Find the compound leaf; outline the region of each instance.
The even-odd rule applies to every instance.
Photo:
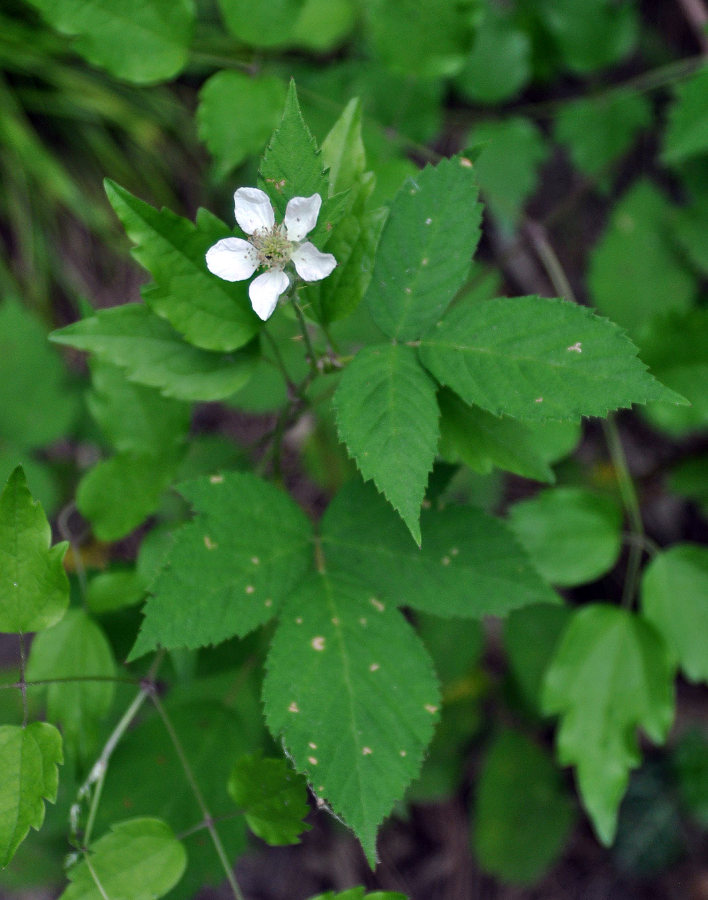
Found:
[[[419,771],[424,751],[431,739],[439,705],[439,692],[429,656],[412,628],[398,611],[384,605],[361,585],[323,574],[313,575],[287,600],[269,653],[264,688],[264,701],[267,723],[273,735],[282,737],[297,769],[305,774],[314,791],[355,831],[372,866],[375,860],[376,829]]]
[[[477,405],[497,415],[503,414],[529,421],[573,419],[583,416],[606,416],[609,410],[660,399],[683,404],[684,399],[656,381],[636,357],[637,349],[616,325],[593,314],[589,309],[561,300],[529,296],[511,299],[497,299],[474,305],[462,305],[452,310],[421,342],[421,360],[439,381],[453,389],[467,403]]]
[[[6,867],[31,827],[39,830],[44,820],[45,809],[43,800],[55,802],[58,786],[58,775],[57,766],[62,763],[62,740],[59,731],[49,723],[35,722],[26,727],[7,725],[0,726],[0,770],[2,774],[0,781],[0,867]]]
[[[640,726],[654,742],[664,741],[673,718],[673,674],[665,645],[653,627],[640,618],[621,608],[597,604],[583,607],[572,619],[561,640],[546,674],[542,698],[543,712],[562,716],[556,742],[561,765],[576,765],[580,794],[600,840],[606,846],[612,843],[616,831],[618,807],[628,784],[630,770],[638,765],[641,759],[635,729]]]
[[[69,601],[69,584],[62,562],[69,543],[64,542],[51,546],[51,529],[40,504],[30,495],[22,467],[18,466],[12,473],[0,496],[0,632],[31,632],[48,628],[63,617]]]
[[[389,337],[402,341],[415,339],[435,324],[467,277],[479,238],[482,206],[478,201],[478,188],[472,163],[464,157],[443,160],[435,167],[430,166],[406,181],[395,197],[382,233],[374,267],[366,298],[372,318]]]
[[[310,561],[311,530],[305,515],[288,496],[270,484],[250,474],[231,472],[197,479],[180,485],[177,490],[193,505],[196,516],[175,533],[174,542],[165,559],[165,566],[154,582],[144,611],[145,619],[130,658],[136,658],[160,645],[169,649],[183,647],[194,648],[220,642],[235,635],[243,636],[269,619],[306,570]]]
[[[343,372],[334,400],[340,437],[355,460],[365,480],[372,480],[399,513],[416,541],[420,543],[419,515],[429,473],[432,468],[438,441],[438,413],[434,382],[418,363],[413,349],[403,345],[375,345],[362,350]]]

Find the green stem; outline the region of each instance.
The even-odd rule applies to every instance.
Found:
[[[319,374],[317,366],[317,357],[311,341],[308,328],[303,311],[295,297],[292,298],[292,303],[296,313],[307,352],[307,357],[312,377],[316,377]]]
[[[214,820],[206,804],[205,800],[193,773],[180,740],[171,721],[157,695],[153,691],[151,699],[169,735],[193,794],[202,812],[204,824],[208,831],[222,865],[233,894],[236,900],[245,900],[234,874],[233,870],[214,824]]]
[[[631,526],[632,538],[629,543],[627,570],[623,587],[622,606],[629,607],[633,601],[638,581],[645,537],[639,501],[627,463],[626,457],[617,426],[612,416],[602,422],[603,429],[617,479],[621,497]]]
[[[27,684],[25,680],[26,654],[24,633],[19,633],[20,676],[19,687],[21,692],[23,712],[23,718],[22,727],[26,727],[28,719],[27,691],[26,690]]]

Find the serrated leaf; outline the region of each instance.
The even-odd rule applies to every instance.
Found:
[[[200,217],[198,226],[164,208],[160,212],[108,179],[105,184],[108,198],[134,245],[133,254],[140,264],[150,272],[154,281],[142,290],[147,304],[156,314],[165,319],[190,343],[205,350],[228,352],[244,346],[258,332],[259,322],[250,305],[245,282],[229,283],[211,274],[206,267],[205,252],[217,239],[230,236],[226,226],[215,227],[214,217]]]
[[[371,479],[402,517],[416,542],[420,544],[419,515],[429,473],[432,468],[438,440],[438,409],[435,396],[435,384],[418,363],[413,348],[401,345],[375,345],[363,349],[343,372],[333,401],[336,410],[339,434],[366,481]]]
[[[45,812],[44,800],[55,803],[58,786],[58,773],[57,766],[63,762],[61,735],[54,726],[41,722],[34,722],[25,727],[12,725],[0,725],[0,770],[2,774],[0,781],[0,868],[6,867],[31,827],[38,831],[43,824]]]
[[[261,187],[269,195],[278,220],[282,220],[288,200],[295,196],[309,197],[317,192],[325,200],[328,196],[328,179],[324,169],[321,153],[317,148],[316,142],[302,116],[294,82],[290,81],[282,119],[272,136],[264,155],[259,172]],[[319,218],[325,215],[324,205]]]
[[[60,900],[104,900],[109,897],[113,900],[156,900],[169,892],[179,881],[186,867],[187,857],[183,846],[166,823],[157,818],[136,818],[113,824],[110,831],[89,848],[90,865],[84,858],[67,872],[71,883],[61,895]]]
[[[401,614],[375,599],[371,603],[371,592],[360,585],[323,574],[313,575],[288,598],[269,652],[263,693],[267,724],[275,737],[281,735],[297,769],[305,774],[317,796],[324,798],[355,832],[372,866],[376,858],[376,830],[419,770],[425,748],[430,741],[440,700],[431,661],[417,636]]]
[[[227,788],[230,796],[244,814],[251,831],[272,846],[285,845],[299,842],[299,835],[312,827],[303,821],[309,811],[306,782],[302,777],[293,772],[283,759],[263,758],[260,753],[242,755],[234,765],[229,776]]]
[[[439,454],[449,462],[461,461],[480,474],[487,474],[496,467],[524,477],[549,482],[554,481],[553,471],[536,449],[537,440],[530,427],[508,417],[498,417],[478,407],[466,404],[449,389],[442,389],[437,396],[441,414]]]
[[[440,616],[481,618],[486,615],[504,615],[513,609],[533,603],[558,602],[558,597],[536,572],[504,523],[474,507],[455,507],[425,511],[421,519],[423,541],[420,549],[413,545],[401,521],[371,486],[354,481],[345,486],[331,503],[322,520],[321,539],[327,571],[358,580],[378,595],[395,604],[408,605]]]
[[[76,397],[67,384],[65,369],[59,356],[47,343],[46,328],[28,309],[12,298],[6,298],[0,306],[0,442],[13,444],[20,448],[34,448],[65,436],[77,411]]]
[[[361,132],[362,122],[362,114],[361,101],[357,98],[353,98],[348,103],[322,143],[322,159],[324,167],[328,170],[329,184],[329,194],[333,195],[351,188],[358,183],[364,173],[366,158]]]
[[[88,4],[78,0],[30,0],[31,3],[58,32],[75,38],[71,47],[91,63],[107,70],[118,78],[142,84],[168,80],[177,75],[186,62],[193,29],[194,7],[192,0],[154,0],[147,5],[141,0],[121,0],[120,5],[111,0],[94,0]]]
[[[126,733],[115,750],[108,768],[96,820],[96,830],[107,829],[129,810],[136,816],[159,816],[177,833],[190,832],[183,838],[189,861],[184,877],[170,895],[175,900],[191,900],[206,883],[217,884],[225,877],[211,843],[203,830],[193,831],[194,826],[202,820],[203,814],[192,792],[174,788],[184,783],[184,768],[159,715],[151,714]],[[229,859],[236,859],[246,850],[246,831],[243,816],[233,816],[233,806],[225,789],[232,758],[253,748],[253,729],[241,716],[212,699],[214,695],[211,687],[208,699],[174,704],[167,697],[166,710],[209,810],[218,821],[217,828]]]
[[[480,866],[508,883],[531,884],[537,881],[561,853],[574,819],[573,803],[563,785],[560,774],[545,751],[520,733],[507,729],[497,735],[487,752],[477,784],[477,796],[474,813],[473,846]]]
[[[588,281],[592,298],[599,311],[637,336],[654,315],[672,310],[686,310],[691,306],[696,290],[695,277],[684,265],[671,244],[666,226],[672,209],[665,197],[647,180],[639,180],[621,197],[615,206],[604,234],[592,252],[588,276]]]
[[[115,693],[115,684],[111,679],[115,674],[115,664],[112,649],[101,627],[81,609],[70,609],[58,624],[36,636],[31,647],[26,676],[28,681],[47,680],[47,715],[53,722],[61,725],[67,749],[74,750],[84,762],[89,762],[89,756],[95,749],[99,721],[109,712]],[[71,681],[74,677],[89,678],[96,676],[96,681],[87,680]],[[69,679],[54,682],[53,679]]]
[[[581,488],[560,487],[541,492],[533,497],[512,505],[509,510],[509,524],[539,572],[551,583],[566,587],[578,585],[595,580],[612,568],[618,560],[622,544],[622,514],[618,505],[610,498]]]
[[[708,549],[696,544],[677,544],[655,556],[644,571],[641,586],[641,602],[644,615],[657,629],[667,643],[673,659],[678,663],[688,679],[695,682],[708,679]]]
[[[564,634],[545,677],[542,700],[544,713],[562,716],[556,740],[561,765],[575,765],[581,797],[600,841],[606,846],[611,844],[616,831],[618,807],[628,784],[629,771],[638,766],[641,759],[635,730],[640,726],[654,742],[662,742],[666,737],[674,715],[673,674],[665,645],[655,630],[642,619],[621,608],[597,604],[586,606],[576,613]]]
[[[193,506],[196,516],[175,533],[174,543],[165,561],[165,566],[153,584],[144,612],[145,618],[130,656],[134,659],[159,646],[170,649],[182,647],[194,648],[220,642],[235,635],[242,636],[269,620],[306,570],[311,560],[311,531],[307,518],[291,499],[272,485],[250,474],[232,472],[193,480],[177,487],[179,491]]]
[[[708,150],[708,66],[705,66],[677,85],[675,99],[669,108],[668,123],[664,138],[663,162],[669,165],[676,165]]]
[[[661,399],[678,404],[685,400],[656,381],[636,355],[637,349],[616,325],[593,314],[589,309],[561,300],[529,296],[511,299],[497,299],[481,304],[456,306],[421,342],[420,355],[423,363],[441,383],[450,387],[467,403],[477,405],[497,415],[503,414],[529,421],[576,419],[581,416],[605,416],[614,409]]]
[[[234,70],[222,70],[211,76],[200,89],[197,119],[200,139],[205,142],[209,151],[215,160],[215,176],[220,179],[245,162],[250,155],[259,154],[279,121],[285,96],[285,89],[281,79],[273,75],[250,75]]]
[[[474,170],[469,160],[459,157],[442,161],[435,167],[429,166],[413,178],[408,179],[395,197],[380,239],[376,260],[366,298],[372,318],[389,337],[403,341],[415,339],[435,324],[467,277],[479,238],[482,207],[478,200],[478,190]]]
[[[131,303],[97,312],[95,316],[81,320],[52,334],[53,341],[91,352],[97,359],[114,364],[125,370],[127,377],[132,381],[159,389],[164,396],[186,401],[211,401],[224,399],[245,385],[255,370],[257,359],[254,345],[229,354],[209,352],[187,343],[169,323],[151,312],[146,305]]]
[[[42,630],[58,622],[64,614],[69,601],[69,582],[62,563],[69,543],[64,542],[51,546],[51,530],[40,504],[33,499],[28,489],[22,467],[18,466],[10,476],[0,496],[0,632],[18,632],[23,633]]]

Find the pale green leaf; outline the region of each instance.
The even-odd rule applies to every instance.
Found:
[[[40,321],[16,300],[7,297],[0,306],[0,421],[0,443],[11,443],[20,448],[34,448],[65,436],[77,411],[76,397],[67,384],[65,369],[57,353],[48,345],[46,329]]]
[[[157,388],[164,396],[187,401],[211,401],[224,399],[243,387],[253,373],[257,361],[254,346],[229,354],[209,352],[187,343],[169,323],[151,312],[146,305],[131,303],[97,312],[95,316],[81,320],[52,334],[53,341],[91,352],[98,359],[122,367],[131,381]]]
[[[548,155],[547,144],[538,128],[528,119],[521,117],[513,117],[502,120],[483,122],[474,127],[468,139],[468,144],[482,147],[475,163],[475,169],[482,194],[490,211],[504,230],[511,231],[517,225],[526,202],[536,189],[539,167]]]
[[[550,582],[566,588],[595,580],[610,570],[617,563],[622,543],[622,513],[616,502],[610,498],[581,488],[561,487],[547,490],[511,506],[509,510],[509,524],[539,572]]]
[[[75,750],[84,762],[89,762],[89,755],[95,751],[99,724],[109,711],[115,694],[115,663],[111,647],[101,627],[81,609],[70,609],[58,624],[36,636],[31,647],[26,676],[28,681],[47,680],[47,716],[52,722],[61,725],[67,750]],[[83,678],[97,677],[95,681],[88,680],[70,681],[74,677]],[[64,678],[70,680],[52,682]]]
[[[573,802],[564,786],[561,775],[545,751],[520,733],[507,729],[498,733],[487,751],[477,785],[477,795],[473,819],[473,847],[478,861],[482,868],[507,882],[530,885],[538,881],[561,853],[574,820]]]
[[[301,6],[291,34],[291,42],[296,46],[308,48],[321,53],[334,47],[342,41],[351,31],[356,22],[359,9],[356,0],[301,0]],[[253,4],[250,4],[249,11],[253,9]]]
[[[351,188],[358,183],[364,173],[366,162],[365,150],[361,134],[362,120],[361,100],[354,98],[348,103],[322,143],[322,160],[324,167],[328,170],[329,182],[329,194],[332,195]]]
[[[669,109],[668,122],[664,138],[663,161],[669,165],[679,164],[708,150],[708,66],[705,66],[677,85],[675,98]]]
[[[218,0],[219,9],[229,32],[241,41],[255,47],[273,47],[288,44],[296,18],[303,0],[272,0],[266,5],[254,3],[250,0]]]
[[[86,602],[88,610],[97,615],[103,615],[138,604],[145,596],[147,580],[135,568],[131,568],[97,573],[93,576],[88,584],[86,595]]]
[[[193,506],[195,517],[177,531],[163,569],[153,584],[144,612],[145,619],[130,658],[136,658],[160,646],[170,649],[182,647],[194,648],[220,642],[235,635],[242,636],[270,619],[306,570],[311,560],[309,524],[304,514],[288,496],[270,484],[250,474],[232,472],[198,479],[179,485],[178,490]]]
[[[136,818],[112,824],[111,830],[89,848],[89,861],[82,859],[68,872],[70,884],[61,895],[60,900],[123,900],[156,900],[169,892],[179,881],[186,867],[187,857],[183,846],[166,823],[157,818]]]
[[[215,162],[216,178],[223,178],[243,163],[254,153],[259,155],[279,121],[285,97],[285,89],[281,79],[273,75],[248,75],[239,71],[230,69],[220,71],[213,75],[205,82],[200,91],[197,118],[200,139],[204,141]]]
[[[533,568],[505,523],[473,507],[452,507],[425,511],[421,519],[422,549],[413,546],[402,522],[371,486],[354,481],[345,486],[331,503],[323,519],[321,539],[327,570],[359,581],[389,602],[409,606],[442,616],[480,618],[486,615],[504,615],[516,608],[534,603],[557,602],[558,598]]]
[[[644,615],[657,629],[667,643],[673,659],[677,662],[688,679],[695,682],[708,680],[708,548],[695,544],[677,544],[656,555],[644,571],[641,586],[641,602]]]
[[[150,272],[154,281],[142,290],[145,301],[152,310],[167,321],[190,343],[205,350],[230,351],[245,345],[259,329],[259,320],[251,308],[245,282],[230,283],[210,273],[206,267],[205,256],[207,249],[219,239],[229,236],[228,229],[212,217],[201,215],[197,226],[166,209],[159,211],[111,181],[105,181],[106,193],[134,246],[133,254],[140,264]]]
[[[51,529],[40,505],[30,495],[22,468],[16,467],[0,495],[0,632],[31,632],[48,628],[63,617],[69,601],[69,584],[63,565],[63,559],[69,542],[64,542],[51,546]]]
[[[227,788],[230,796],[243,813],[252,832],[269,844],[274,846],[298,843],[299,835],[312,827],[303,821],[309,811],[306,782],[301,776],[294,773],[283,759],[263,758],[259,752],[241,756],[234,765],[229,776]]]
[[[614,409],[661,399],[676,403],[686,401],[655,380],[636,356],[636,348],[616,325],[593,314],[589,309],[561,300],[530,296],[510,299],[498,299],[475,305],[461,305],[453,309],[421,342],[421,360],[440,382],[452,388],[467,403],[477,405],[497,415],[503,414],[529,421],[576,419],[581,416],[605,416]]]
[[[672,209],[665,197],[647,180],[639,180],[616,204],[605,232],[591,255],[588,279],[591,296],[598,310],[634,335],[638,335],[654,314],[672,310],[683,311],[691,306],[696,291],[695,278],[682,263],[671,244],[665,225]]]
[[[536,436],[528,425],[509,418],[496,416],[478,407],[465,404],[458,396],[448,389],[444,389],[437,395],[441,414],[439,455],[451,462],[461,461],[480,474],[487,474],[496,467],[524,477],[551,483],[555,479],[551,468],[536,449]]]
[[[297,769],[305,774],[316,795],[327,802],[355,832],[372,866],[376,858],[376,830],[420,768],[423,754],[431,739],[440,701],[431,661],[415,633],[398,610],[386,607],[363,586],[322,573],[307,580],[288,599],[268,655],[264,697],[267,724],[274,736],[281,736]]]
[[[416,542],[420,543],[419,515],[429,473],[432,468],[438,440],[438,409],[435,396],[435,384],[418,363],[413,348],[395,345],[374,345],[363,349],[344,371],[334,398],[339,434],[366,481],[371,479],[403,518]]]
[[[395,197],[381,236],[373,272],[366,299],[374,322],[391,338],[402,341],[416,339],[437,321],[467,277],[479,238],[482,207],[478,200],[478,190],[474,171],[468,158],[456,157],[426,168],[413,178],[408,179]]]
[[[623,609],[606,605],[587,605],[576,613],[562,638],[546,675],[542,701],[545,714],[562,716],[556,740],[560,764],[576,766],[578,784],[583,803],[603,844],[611,844],[616,831],[618,807],[628,784],[629,771],[638,766],[641,758],[635,730],[640,726],[654,742],[664,742],[674,716],[673,675],[665,645],[655,630],[642,619]]]
[[[61,735],[53,725],[35,721],[26,727],[7,725],[0,726],[0,817],[0,867],[5,867],[9,862],[31,827],[37,830],[43,825],[45,811],[44,800],[55,802],[58,785],[58,775],[57,766],[63,762]]]
[[[93,0],[89,3],[78,0],[30,0],[31,5],[40,11],[49,24],[58,31],[73,38],[72,47],[94,65],[104,68],[118,78],[142,84],[168,80],[177,75],[186,63],[193,30],[194,10],[193,0],[152,0],[148,5],[142,0]]]

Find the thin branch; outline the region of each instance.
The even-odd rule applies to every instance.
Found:
[[[18,685],[21,692],[23,711],[23,719],[22,726],[26,727],[28,719],[27,686],[25,678],[26,658],[25,637],[23,633],[19,633],[20,678]]]

